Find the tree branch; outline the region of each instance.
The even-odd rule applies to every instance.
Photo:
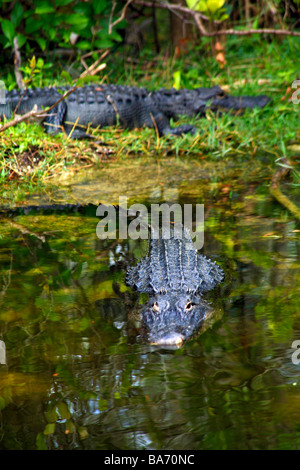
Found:
[[[249,36],[253,34],[268,34],[292,36],[296,36],[300,37],[300,32],[296,32],[284,29],[270,29],[262,28],[260,29],[238,30],[232,29],[216,31],[214,32],[205,34],[206,37],[211,37],[223,35]]]
[[[272,178],[271,183],[269,190],[272,196],[282,205],[286,208],[300,221],[300,209],[284,194],[282,192],[280,188],[280,184],[281,180],[285,178],[290,171],[291,168],[290,163],[285,157],[282,161],[284,165],[275,172]]]
[[[126,14],[127,9],[130,3],[132,3],[133,0],[128,0],[122,10],[121,15],[118,19],[113,22],[112,23],[112,18],[116,3],[114,0],[113,4],[109,21],[109,26],[108,31],[110,35],[114,26],[115,26],[123,20]]]
[[[135,3],[143,6],[150,7],[154,6],[158,8],[167,9],[173,11],[178,11],[189,15],[190,16],[195,17],[195,15],[199,16],[199,17],[204,20],[209,21],[211,20],[205,15],[198,11],[192,10],[187,7],[177,4],[171,4],[167,2],[161,3],[156,0],[151,1],[153,2],[149,2],[146,0],[133,0],[133,3]],[[221,24],[221,22],[216,20],[212,22],[216,24]]]
[[[158,8],[167,9],[174,12],[176,11],[181,12],[193,18],[201,34],[206,37],[214,37],[223,35],[227,35],[248,36],[255,34],[271,34],[285,36],[296,36],[300,37],[300,32],[291,31],[286,29],[270,29],[266,28],[256,29],[239,30],[233,29],[222,30],[210,32],[206,31],[201,20],[207,21],[211,21],[208,17],[199,12],[177,4],[171,4],[166,2],[162,3],[154,0],[150,2],[146,0],[131,0],[135,3],[143,6],[150,7],[154,6]],[[214,20],[215,21],[210,22],[217,26],[223,23],[222,22]],[[124,8],[128,6],[127,3]]]

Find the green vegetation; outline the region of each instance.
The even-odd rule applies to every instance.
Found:
[[[51,48],[56,47],[72,49],[72,36],[80,36],[80,40],[76,44],[76,48],[80,51],[108,48],[121,41],[123,37],[116,31],[108,32],[108,21],[111,10],[111,3],[106,0],[95,0],[87,2],[80,2],[72,0],[36,0],[32,2],[15,2],[8,0],[0,0],[2,33],[0,37],[0,42],[5,50],[14,50],[14,38],[18,39],[18,46],[27,57],[40,53],[50,54]],[[11,73],[8,77],[12,84],[14,80]],[[117,15],[121,6],[116,8],[115,14]],[[46,21],[47,28],[44,27]]]
[[[128,35],[132,28],[134,6],[122,18],[122,3],[112,3],[106,0],[82,2],[71,0],[36,0],[30,3],[11,2],[2,0],[0,4],[1,19],[0,40],[5,52],[0,59],[3,65],[0,76],[8,89],[16,88],[16,78],[12,57],[17,54],[14,40],[17,39],[22,64],[19,68],[25,86],[37,87],[77,82],[82,73],[94,73],[91,68],[106,49],[109,53],[104,59],[107,67],[94,75],[88,75],[84,80],[143,86],[152,89],[175,86],[175,88],[219,85],[231,94],[270,95],[273,101],[263,110],[250,110],[241,116],[226,114],[217,118],[209,112],[206,119],[193,119],[199,132],[192,136],[158,138],[153,130],[146,129],[127,131],[119,129],[101,129],[90,132],[95,136],[95,141],[74,142],[64,136],[50,137],[36,124],[20,124],[0,133],[0,181],[5,192],[10,193],[9,186],[16,181],[24,185],[25,193],[9,198],[16,201],[35,187],[39,189],[58,175],[80,167],[99,166],[106,158],[124,160],[133,155],[139,158],[152,155],[156,160],[172,154],[181,157],[220,160],[225,163],[238,159],[267,161],[271,174],[282,157],[295,157],[299,152],[299,105],[291,103],[292,84],[298,77],[300,62],[300,37],[255,35],[240,37],[228,35],[225,42],[218,39],[192,35],[174,49],[170,48],[170,35],[168,22],[164,29],[158,26],[157,39],[161,53],[152,46],[156,36],[154,30],[142,38],[143,48],[129,42]],[[203,13],[210,13],[211,31],[216,28],[215,20],[232,25],[234,4],[221,1],[204,0],[196,7]],[[267,13],[256,8],[251,22],[245,8],[239,10],[239,28],[246,26],[270,28],[274,26]],[[151,9],[143,7],[136,16],[136,27],[150,16]],[[168,19],[168,11],[156,8],[156,27]],[[295,18],[290,14],[284,16],[288,26],[292,28]],[[221,42],[221,63],[216,54],[216,41]],[[279,5],[273,4],[278,17],[283,14]],[[292,184],[299,184],[296,167]],[[41,29],[43,21],[47,21],[48,28]],[[192,120],[182,118],[180,124]]]
[[[124,334],[106,306],[116,303],[118,315],[125,311],[128,302],[116,298],[115,282],[124,286],[121,266],[145,254],[146,240],[97,241],[95,227],[98,219],[77,214],[40,216],[34,213],[0,223],[0,271],[1,293],[0,333],[9,354],[9,368],[0,370],[1,449],[91,449],[97,447],[103,449],[154,449],[256,449],[299,448],[300,441],[298,425],[299,366],[292,364],[289,355],[292,341],[299,335],[299,231],[295,222],[285,220],[276,204],[270,203],[267,191],[254,192],[250,184],[247,189],[232,178],[230,172],[222,182],[195,180],[193,199],[203,200],[205,194],[214,195],[213,201],[205,200],[208,215],[206,221],[206,251],[216,254],[226,271],[225,293],[218,298],[223,315],[210,330],[178,351],[149,351],[145,345],[136,343],[137,330],[129,323]],[[193,172],[193,168],[186,174],[186,186],[179,189],[181,199],[187,199]],[[147,436],[146,443],[135,438],[140,432]],[[166,187],[170,178],[161,175],[162,182]],[[222,190],[231,184],[231,196]],[[36,235],[45,236],[48,240],[44,244]],[[115,269],[108,269],[113,260]]]
[[[144,254],[147,242],[138,240],[98,240],[95,228],[99,220],[87,214],[39,214],[0,216],[0,340],[6,345],[7,363],[0,366],[0,449],[282,449],[299,449],[299,366],[291,362],[291,345],[299,336],[299,220],[273,198],[268,188],[284,192],[290,203],[299,204],[300,105],[291,101],[293,82],[300,78],[300,37],[274,33],[239,36],[218,32],[230,29],[241,32],[263,29],[299,31],[299,1],[251,2],[239,0],[201,0],[189,20],[201,19],[205,30],[201,35],[195,22],[184,37],[174,37],[164,1],[155,9],[145,0],[127,2],[104,0],[36,0],[20,2],[0,0],[0,78],[8,89],[16,88],[20,78],[29,88],[56,85],[83,80],[160,88],[208,87],[218,85],[233,95],[269,95],[273,101],[262,110],[248,110],[242,115],[225,114],[192,120],[199,131],[194,135],[158,137],[153,129],[138,129],[131,131],[115,128],[91,130],[95,139],[74,141],[64,135],[50,136],[37,124],[17,124],[0,133],[0,206],[25,205],[33,201],[72,202],[117,203],[120,194],[127,194],[130,203],[174,202],[205,203],[205,253],[224,267],[225,283],[209,298],[218,311],[211,328],[176,352],[151,350],[141,341],[137,315],[138,299],[124,284],[124,271]],[[291,170],[283,185],[277,169]],[[178,124],[190,123],[192,119],[182,118]],[[127,4],[126,16],[122,17],[123,4]],[[14,66],[14,59],[21,59],[21,64]],[[183,1],[176,8],[187,8]]]
[[[272,103],[262,110],[247,110],[241,117],[225,113],[220,118],[208,113],[207,119],[193,119],[198,131],[195,136],[171,137],[158,138],[153,130],[147,129],[130,131],[117,128],[92,131],[97,141],[73,141],[62,135],[51,137],[45,133],[42,127],[35,124],[22,124],[8,129],[1,135],[0,150],[1,181],[6,185],[14,180],[27,182],[32,186],[51,182],[54,177],[68,171],[89,165],[99,166],[106,158],[126,160],[130,154],[140,158],[153,155],[155,159],[164,158],[170,154],[203,160],[203,158],[221,161],[226,165],[229,161],[244,160],[260,160],[268,163],[270,176],[281,157],[296,157],[299,152],[299,107],[290,101],[292,81],[297,77],[299,62],[294,57],[300,57],[300,39],[285,39],[277,43],[260,42],[259,38],[242,38],[238,44],[233,37],[227,43],[227,66],[220,70],[214,56],[201,56],[201,62],[199,67],[200,46],[195,50],[191,51],[187,58],[174,61],[170,58],[143,53],[136,65],[126,61],[122,52],[117,51],[107,59],[106,75],[100,78],[105,81],[142,86],[146,85],[150,88],[167,87],[174,85],[174,76],[181,87],[209,86],[218,85],[227,89],[233,94],[265,94],[272,97]],[[34,76],[35,85],[47,85],[52,72],[50,68],[43,68],[39,59],[37,72]],[[35,150],[38,157],[36,165],[28,160]],[[299,184],[296,166],[294,174],[293,184]],[[190,119],[183,118],[180,123],[191,122]],[[54,84],[62,82],[56,77]],[[30,66],[25,77],[30,76]]]

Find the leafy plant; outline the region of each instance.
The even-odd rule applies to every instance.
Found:
[[[111,3],[107,0],[91,0],[84,2],[78,2],[74,0],[34,0],[27,5],[17,1],[11,9],[7,5],[15,3],[10,0],[0,0],[1,29],[0,42],[4,49],[13,48],[15,38],[17,38],[19,48],[26,48],[26,53],[30,54],[37,49],[46,52],[56,47],[71,48],[75,47],[80,50],[102,49],[111,47],[117,42],[121,41],[122,37],[116,29],[109,33],[109,23],[115,19],[111,17]],[[125,27],[126,22],[122,21],[118,26],[119,30]],[[121,5],[114,10],[117,17]],[[43,27],[47,23],[47,28]]]
[[[187,5],[191,9],[197,10],[208,15],[211,20],[216,19],[220,21],[225,21],[223,20],[228,19],[228,15],[223,7],[225,0],[186,0]]]

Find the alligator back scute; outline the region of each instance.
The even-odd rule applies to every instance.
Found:
[[[151,284],[151,279],[149,271],[149,264],[147,259],[142,259],[137,265],[132,267],[128,269],[125,282],[128,286],[138,291],[139,292],[151,294],[155,291],[154,290]]]
[[[224,277],[224,273],[222,269],[214,262],[202,255],[197,254],[198,276],[198,288],[196,292],[203,293],[212,289],[221,282],[223,281]]]
[[[151,294],[162,294],[168,292],[182,292],[200,295],[205,292],[212,289],[223,280],[223,270],[214,262],[199,254],[193,245],[189,232],[181,227],[180,232],[178,232],[171,227],[170,238],[163,238],[167,235],[162,231],[159,238],[152,238],[149,242],[148,255],[139,262],[136,266],[129,269],[126,278],[126,284],[139,291]]]

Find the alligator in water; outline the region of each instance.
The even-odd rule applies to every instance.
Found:
[[[126,284],[140,292],[149,293],[150,299],[142,310],[142,323],[148,341],[152,344],[163,346],[180,346],[198,332],[205,320],[210,308],[209,304],[202,298],[202,294],[212,289],[223,280],[223,271],[216,263],[199,254],[193,245],[189,232],[181,226],[179,229],[171,228],[169,232],[171,238],[166,238],[162,231],[159,238],[150,238],[148,255],[134,267],[130,268],[126,277]]]
[[[170,118],[177,120],[179,116],[203,116],[209,108],[213,111],[224,110],[242,111],[247,108],[264,107],[270,100],[267,96],[245,97],[235,97],[226,95],[220,87],[174,90],[176,89],[163,89],[151,92],[144,88],[114,85],[88,85],[77,88],[49,112],[44,119],[43,123],[48,133],[56,134],[62,130],[74,138],[80,138],[89,137],[87,130],[89,126],[93,128],[113,126],[119,123],[123,128],[131,129],[145,127],[155,128],[160,136],[169,134],[178,135],[195,131],[194,125],[182,125],[175,128],[170,128]],[[15,112],[22,115],[30,111],[36,106],[37,110],[46,109],[54,105],[62,98],[62,94],[70,89],[69,87],[49,88],[5,91],[4,104],[0,104],[0,121],[4,117],[9,120]]]
[[[223,280],[223,271],[216,263],[199,254],[195,248],[188,231],[181,226],[175,229],[171,225],[169,234],[165,229],[158,238],[150,237],[147,256],[136,265],[128,270],[126,278],[126,284],[139,292],[148,294],[150,299],[141,311],[141,320],[142,328],[148,341],[153,344],[169,347],[179,347],[203,328],[209,317],[213,317],[216,313],[206,300],[202,299],[202,294],[214,288]],[[85,205],[75,204],[50,204],[48,205],[20,207],[12,209],[0,208],[0,217],[4,217],[4,220],[15,216],[33,214],[81,214],[95,216],[97,206],[92,204]]]

